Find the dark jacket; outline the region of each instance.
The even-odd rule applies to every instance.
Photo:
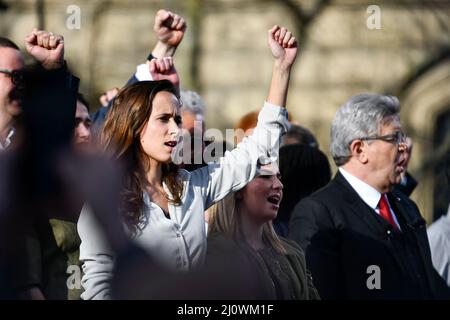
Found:
[[[374,212],[359,196],[342,175],[338,172],[334,179],[326,186],[303,200],[295,207],[290,224],[290,238],[296,241],[306,252],[307,265],[313,276],[315,285],[323,299],[423,299],[447,297],[441,280],[433,268],[425,224],[415,203],[399,192],[388,193],[389,202],[396,215],[403,232],[395,232],[389,223]],[[371,286],[374,265],[379,270],[381,289],[376,289]]]
[[[218,234],[208,238],[207,261],[207,265],[212,263],[219,264],[218,261],[226,261],[222,266],[226,267],[225,273],[233,283],[228,283],[233,289],[228,292],[239,292],[239,298],[248,299],[259,299],[314,300],[320,299],[316,289],[313,284],[311,275],[307,269],[304,254],[300,247],[294,242],[281,238],[283,245],[287,252],[286,254],[277,253],[274,248],[269,248],[257,251],[253,249],[248,245],[244,243],[235,241]],[[235,297],[223,297],[226,298],[237,298]],[[239,283],[237,279],[242,279]]]

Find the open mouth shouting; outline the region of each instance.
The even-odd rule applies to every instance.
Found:
[[[280,193],[275,193],[273,194],[267,198],[267,201],[277,208],[278,210],[282,197]]]
[[[173,140],[163,143],[168,147],[172,149],[176,147],[177,143],[177,141]]]

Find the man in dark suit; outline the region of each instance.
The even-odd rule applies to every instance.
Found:
[[[331,153],[339,170],[334,179],[325,187],[303,200],[295,207],[290,224],[290,238],[298,242],[306,252],[307,263],[322,299],[431,299],[443,297],[443,285],[433,268],[424,220],[414,202],[400,192],[391,191],[394,185],[398,184],[405,169],[405,137],[400,124],[398,98],[373,94],[362,94],[353,97],[338,110],[331,128]]]

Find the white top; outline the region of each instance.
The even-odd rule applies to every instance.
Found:
[[[204,218],[204,211],[214,203],[220,200],[232,191],[236,191],[244,187],[254,177],[257,170],[257,162],[259,157],[269,155],[277,158],[280,137],[289,127],[286,110],[266,102],[259,115],[258,124],[252,135],[246,138],[232,151],[226,151],[225,155],[220,160],[192,172],[180,170],[180,176],[184,185],[181,206],[175,206],[169,203],[169,211],[170,219],[168,219],[157,205],[152,203],[147,193],[144,193],[146,223],[142,233],[133,239],[162,264],[173,270],[188,270],[203,263],[206,251],[206,236]],[[86,291],[80,296],[84,299],[110,299],[110,281],[112,277],[113,261],[113,254],[102,235],[101,229],[97,224],[87,205],[84,205],[78,223],[78,231],[82,242],[80,248],[80,260],[83,264],[84,275],[81,282]],[[170,195],[167,187],[163,185],[166,192]]]
[[[141,64],[136,67],[136,71],[135,76],[136,77],[138,81],[149,81],[153,80],[152,76],[149,70],[149,66],[146,64]]]
[[[446,215],[442,216],[428,227],[427,231],[432,257],[433,266],[450,287],[450,205]]]
[[[337,168],[351,186],[357,193],[364,202],[370,207],[380,216],[380,211],[378,205],[382,195],[381,193],[371,186],[358,178],[354,176],[341,167]],[[390,206],[389,201],[386,196],[387,202],[395,223],[399,231],[401,228],[396,217],[395,213]]]

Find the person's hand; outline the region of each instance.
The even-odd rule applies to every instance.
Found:
[[[184,19],[180,16],[169,11],[162,9],[157,12],[155,17],[154,30],[158,40],[170,46],[174,46],[175,47],[179,45],[183,38],[186,30],[186,23]]]
[[[116,96],[119,91],[119,88],[116,87],[109,90],[102,94],[99,98],[99,100],[102,106],[106,107],[112,99]]]
[[[161,80],[165,79],[171,81],[179,90],[180,79],[179,81],[179,76],[175,68],[174,63],[172,57],[165,57],[161,59],[154,59],[150,61],[150,67],[149,65],[151,75],[153,80]]]
[[[180,16],[169,11],[161,9],[156,13],[154,27],[154,31],[158,40],[155,46],[152,51],[153,57],[158,58],[169,57],[173,57],[178,46],[181,42],[184,36],[187,27],[184,19]],[[147,63],[149,62],[147,59]]]
[[[25,39],[25,45],[26,49],[30,55],[34,57],[44,68],[48,70],[61,68],[64,64],[64,39],[62,35],[56,35],[50,32],[45,31],[34,28],[31,33]]]
[[[275,25],[268,32],[268,44],[274,59],[274,64],[271,82],[267,102],[277,105],[285,108],[288,90],[291,68],[295,61],[298,47],[295,37],[286,28]]]
[[[294,36],[286,28],[275,25],[273,28],[268,31],[268,43],[275,61],[279,63],[281,67],[290,68],[295,61],[298,47],[297,42]]]

